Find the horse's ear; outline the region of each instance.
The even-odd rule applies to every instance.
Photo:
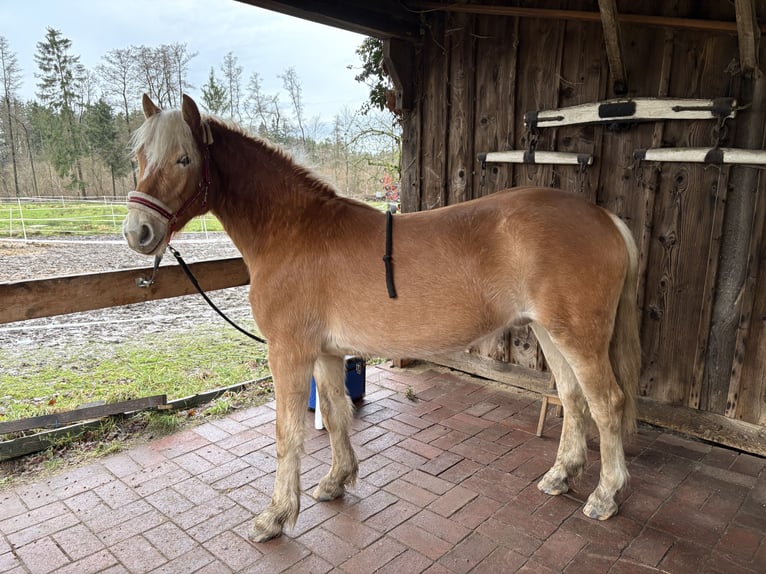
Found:
[[[147,119],[161,111],[159,107],[157,107],[146,93],[144,93],[142,99],[142,104],[145,117]]]
[[[192,98],[185,94],[182,95],[182,114],[184,119],[191,129],[192,133],[201,137],[201,118],[200,113],[196,104]]]

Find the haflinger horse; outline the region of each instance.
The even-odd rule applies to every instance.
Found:
[[[566,191],[534,187],[511,189],[440,209],[393,216],[391,261],[397,297],[388,297],[386,269],[387,215],[375,208],[338,195],[333,187],[275,146],[221,120],[201,115],[192,99],[184,95],[181,110],[163,111],[144,95],[145,122],[133,136],[133,150],[138,162],[138,190],[130,193],[123,232],[131,249],[148,256],[162,253],[172,234],[194,217],[211,210],[243,256],[250,274],[250,301],[253,317],[268,342],[268,356],[275,387],[277,468],[271,504],[254,519],[250,535],[252,541],[267,541],[295,523],[299,512],[300,465],[311,376],[315,376],[322,415],[331,440],[332,464],[312,495],[318,502],[339,498],[357,477],[358,463],[348,435],[354,409],[345,392],[344,355],[425,357],[448,351],[462,351],[513,326],[530,325],[552,370],[564,408],[564,421],[554,466],[539,480],[538,489],[553,495],[564,493],[586,464],[586,425],[592,418],[600,434],[601,479],[582,510],[590,518],[607,519],[618,511],[615,495],[628,481],[622,437],[635,430],[635,399],[640,363],[637,303],[637,250],[628,227],[614,215]]]

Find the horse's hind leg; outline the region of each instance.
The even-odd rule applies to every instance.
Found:
[[[330,436],[332,452],[332,466],[328,474],[322,478],[312,495],[317,501],[324,501],[334,499],[343,495],[346,484],[352,483],[357,479],[358,463],[349,438],[349,429],[353,416],[353,406],[345,391],[345,368],[343,358],[325,355],[316,360],[315,375],[323,420]]]
[[[596,489],[589,497],[583,511],[590,518],[606,520],[617,512],[618,508],[614,495],[628,482],[629,476],[625,460],[622,439],[622,429],[624,394],[618,385],[606,350],[605,351],[594,360],[575,365],[574,369],[587,400],[591,416],[599,429],[601,465],[600,479]]]
[[[292,526],[297,519],[300,507],[300,458],[303,446],[310,381],[314,360],[303,355],[287,346],[278,345],[271,341],[269,352],[270,369],[273,374],[277,408],[276,429],[277,465],[274,488],[270,505],[256,517],[249,533],[249,539],[258,542],[262,542],[281,534],[284,525]],[[296,345],[291,348],[297,349]]]
[[[581,474],[586,462],[587,451],[586,438],[586,427],[589,419],[587,403],[573,371],[566,359],[553,342],[545,328],[533,322],[532,328],[544,354],[549,367],[555,378],[558,393],[562,403],[564,414],[562,430],[557,455],[554,464],[538,483],[538,489],[550,495],[557,495],[565,493],[569,490],[569,481]]]

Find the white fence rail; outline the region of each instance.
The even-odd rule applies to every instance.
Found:
[[[7,238],[27,240],[53,236],[83,236],[107,233],[121,234],[122,223],[127,211],[125,197],[98,197],[94,198],[52,197],[37,197],[0,198],[0,239]],[[209,223],[215,219],[211,214],[198,218],[199,229],[191,233],[209,239]],[[213,226],[214,231],[220,226]]]

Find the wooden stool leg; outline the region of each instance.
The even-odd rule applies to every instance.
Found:
[[[543,428],[547,411],[549,400],[549,395],[543,395],[541,409],[537,429],[536,436],[540,437],[542,436]]]

